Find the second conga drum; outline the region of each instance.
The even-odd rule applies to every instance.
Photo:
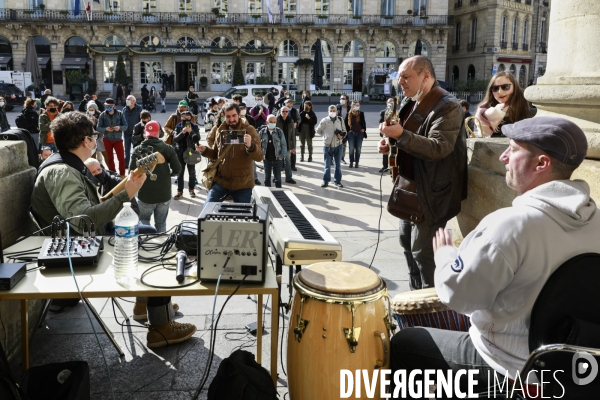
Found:
[[[340,398],[340,370],[350,370],[355,377],[355,370],[366,370],[371,378],[375,369],[390,369],[390,337],[392,326],[391,314],[386,306],[388,299],[386,285],[376,273],[362,266],[343,263],[318,263],[305,268],[294,277],[293,284],[296,291],[293,301],[288,338],[287,360],[288,384],[290,400],[331,400]],[[368,398],[361,382],[361,398]],[[376,399],[380,397],[379,381],[377,381]],[[354,389],[351,398],[356,398]]]

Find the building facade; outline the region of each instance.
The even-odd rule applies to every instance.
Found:
[[[98,81],[98,91],[112,91],[118,55],[122,55],[136,94],[143,84],[160,88],[162,75],[174,73],[176,91],[186,91],[191,83],[200,87],[201,77],[206,77],[207,85],[203,90],[219,92],[231,87],[236,57],[240,56],[246,84],[262,82],[261,78],[267,77],[291,90],[310,89],[312,65],[297,60],[314,58],[316,40],[320,38],[325,72],[322,89],[337,91],[362,91],[373,68],[396,69],[401,61],[415,52],[417,40],[422,40],[422,54],[431,57],[440,81],[446,74],[447,42],[448,31],[452,24],[448,16],[448,6],[445,0],[167,0],[88,0],[0,0],[0,69],[23,70],[28,37],[34,37],[39,61],[46,86],[52,87],[55,94],[67,94],[70,90],[65,73],[71,69],[82,69]]]
[[[450,50],[448,54],[448,69],[447,80],[451,83],[457,80],[479,79],[488,81],[496,72],[507,70],[515,75],[523,88],[527,87],[544,71],[547,36],[548,32],[546,18],[549,13],[549,0],[449,0],[449,10],[454,19],[449,35]]]

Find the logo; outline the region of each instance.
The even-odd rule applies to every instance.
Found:
[[[585,352],[580,351],[575,353],[572,359],[572,377],[575,384],[580,385],[586,385],[590,383],[595,379],[598,374],[598,364],[594,357],[590,354]]]
[[[464,263],[461,257],[459,256],[454,262],[451,266],[451,268],[454,272],[459,273],[463,270],[464,267]]]

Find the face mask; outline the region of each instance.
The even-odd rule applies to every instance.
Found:
[[[91,150],[91,154],[90,157],[94,155],[96,152],[97,146],[97,142],[95,142],[95,145],[93,149],[91,149],[86,145],[86,149],[87,147],[90,151]]]
[[[141,121],[143,126],[144,126],[150,121]]]
[[[329,114],[328,114],[331,119],[335,119],[337,115],[337,113],[335,112],[329,112]]]
[[[225,121],[225,117],[220,117],[220,121],[221,123]]]
[[[130,107],[132,103],[130,100],[126,100],[126,106]]]
[[[257,100],[256,102],[257,106],[261,106],[263,103],[263,101],[261,100]]]
[[[289,95],[286,94],[285,98],[289,98]]]
[[[419,101],[419,100],[423,94],[423,88],[425,81],[423,81],[419,89],[414,96],[411,97],[411,100],[417,102],[415,101]]]
[[[49,108],[47,109],[48,113],[53,114],[57,112],[57,109],[55,108]]]
[[[354,107],[353,110],[355,111],[359,111],[360,109],[360,107]]]
[[[301,96],[304,98],[307,96],[304,94]]]
[[[309,112],[310,110],[310,108],[309,107],[305,107],[304,110],[305,112]]]
[[[346,101],[343,99],[341,99],[340,102],[341,105],[345,105]]]
[[[114,107],[112,106],[106,106],[105,108],[106,112],[110,112],[109,113],[113,111],[114,111]]]
[[[6,102],[0,102],[0,107],[4,107],[5,103]]]
[[[95,111],[93,110],[88,110],[88,114],[90,115],[94,115],[95,113]]]
[[[268,123],[268,129],[272,130],[275,129],[276,125],[276,123]]]
[[[246,114],[246,110],[240,110],[240,114],[243,116],[247,115]]]

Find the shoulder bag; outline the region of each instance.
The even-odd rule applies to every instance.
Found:
[[[424,219],[424,212],[418,197],[416,181],[405,176],[398,168],[403,164],[396,162],[392,170],[392,174],[394,179],[394,184],[392,192],[388,201],[387,209],[390,214],[398,218],[417,224],[421,223]],[[417,132],[421,124],[426,118],[437,102],[447,91],[436,85],[431,91],[412,113],[403,126],[407,130],[413,132]]]
[[[208,164],[202,171],[202,177],[201,182],[204,187],[209,191],[213,185],[214,179],[216,175],[218,167],[221,162],[226,155],[233,146],[228,146],[214,162]]]

